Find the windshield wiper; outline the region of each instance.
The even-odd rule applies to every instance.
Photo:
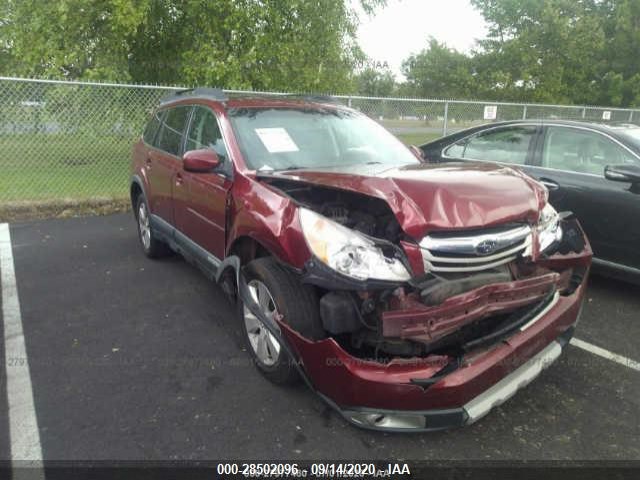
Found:
[[[280,172],[281,171],[300,170],[309,168],[310,167],[294,166],[288,166],[288,167],[276,169],[272,171]]]

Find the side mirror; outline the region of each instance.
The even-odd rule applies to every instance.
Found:
[[[215,169],[220,164],[220,160],[217,154],[212,149],[200,149],[198,150],[193,150],[186,152],[183,156],[183,167],[185,171],[196,173],[208,173]]]
[[[640,167],[636,165],[609,165],[605,167],[604,175],[607,180],[615,181],[635,184],[640,182]]]
[[[416,158],[417,158],[422,162],[425,160],[424,157],[423,151],[421,149],[414,145],[410,145],[409,148]]]

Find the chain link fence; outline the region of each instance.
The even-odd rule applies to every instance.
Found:
[[[124,209],[128,197],[129,163],[132,145],[140,134],[150,112],[162,96],[184,87],[173,87],[82,82],[68,82],[0,77],[0,219],[37,215],[71,214],[84,204],[99,210],[104,206],[115,205]],[[337,100],[370,116],[408,144],[421,144],[446,134],[491,121],[526,119],[569,119],[606,122],[640,122],[640,110],[591,107],[446,100],[335,96]],[[228,91],[228,95],[282,95],[277,92],[252,92]]]

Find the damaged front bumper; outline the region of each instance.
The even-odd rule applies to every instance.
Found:
[[[523,328],[489,348],[472,351],[451,373],[441,374],[454,359],[435,355],[422,358],[392,360],[388,365],[351,356],[332,338],[315,342],[307,340],[282,323],[281,329],[315,390],[348,420],[362,427],[386,430],[435,430],[460,426],[474,422],[495,406],[507,399],[537,375],[559,352],[557,347],[567,343],[577,321],[585,288],[581,286],[571,295],[558,297],[554,305],[543,311]]]
[[[525,304],[536,303],[491,342],[474,344],[458,357],[433,353],[412,358],[394,358],[387,363],[361,358],[349,353],[334,337],[312,342],[282,322],[266,318],[252,301],[241,274],[238,280],[240,297],[252,311],[278,339],[309,387],[348,421],[360,427],[388,431],[432,431],[471,424],[508,399],[537,376],[558,357],[572,335],[582,306],[591,255],[590,246],[586,243],[580,252],[558,253],[539,260],[536,265],[544,269],[582,271],[577,276],[558,273],[534,275],[529,279],[473,289],[439,312],[454,317],[458,313],[469,318],[481,318],[496,309],[517,309]],[[398,328],[393,334],[414,336],[426,335],[434,338],[434,331],[411,330],[404,327],[427,328],[439,308],[421,305],[419,315],[405,304],[387,316],[387,328]]]
[[[554,362],[560,355],[564,347],[572,337],[573,331],[571,327],[550,344],[522,365],[499,381],[491,387],[458,408],[406,412],[408,411],[359,408],[350,410],[345,409],[340,412],[350,422],[365,428],[381,430],[406,431],[431,431],[462,426],[471,424],[488,414],[491,409],[500,405],[510,398],[520,389],[524,387],[536,378],[543,370]]]
[[[489,349],[474,353],[450,374],[437,376],[450,359],[438,356],[416,359],[393,361],[385,365],[357,358],[349,354],[332,338],[313,342],[303,337],[283,323],[275,324],[263,315],[251,299],[245,284],[241,278],[240,294],[254,314],[261,316],[266,327],[276,336],[309,387],[348,421],[362,428],[391,431],[431,431],[463,426],[475,422],[527,384],[560,355],[562,348],[570,339],[578,319],[585,288],[583,284],[570,295],[558,298],[554,305],[534,318],[526,328]],[[436,381],[421,383],[420,379],[429,379],[436,376]]]
[[[427,342],[432,342],[457,330],[464,325],[497,312],[505,312],[514,310],[553,295],[561,282],[561,275],[556,272],[516,281],[487,285],[447,299],[440,305],[429,307],[418,301],[406,299],[397,302],[398,308],[382,313],[382,332],[384,337],[410,338]]]

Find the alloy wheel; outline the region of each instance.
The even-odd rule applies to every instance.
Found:
[[[266,329],[262,321],[255,316],[245,305],[244,308],[244,320],[249,342],[258,360],[266,366],[273,366],[278,360],[280,353],[281,347],[278,341],[273,334]],[[276,306],[272,296],[265,284],[257,279],[249,281],[248,286],[250,293],[264,315],[273,319],[277,312]]]
[[[151,232],[149,220],[149,216],[147,210],[146,205],[143,201],[139,206],[138,217],[138,221],[141,241],[145,250],[149,250],[151,243]]]

